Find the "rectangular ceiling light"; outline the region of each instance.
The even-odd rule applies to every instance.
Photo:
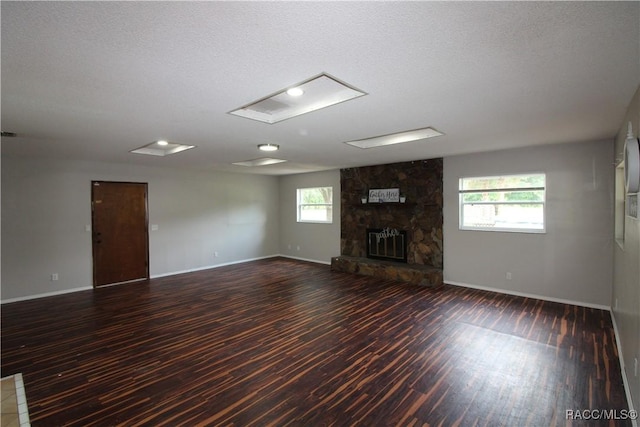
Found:
[[[327,74],[323,73],[317,76],[282,90],[276,93],[229,112],[231,114],[271,124],[333,105],[365,95],[366,93],[346,84]]]
[[[430,127],[420,129],[402,132],[358,140],[350,141],[345,142],[345,143],[359,148],[366,149],[383,146],[404,143],[424,139],[440,136],[444,135],[444,134]]]
[[[286,162],[287,160],[272,158],[268,158],[261,158],[245,161],[238,162],[232,163],[235,165],[249,167],[265,166],[268,165]]]
[[[149,155],[158,156],[164,156],[177,153],[183,151],[194,148],[196,147],[192,145],[187,145],[175,143],[164,141],[156,141],[136,149],[129,151],[132,153]]]

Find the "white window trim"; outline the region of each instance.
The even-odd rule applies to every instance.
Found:
[[[515,233],[538,234],[545,234],[547,227],[546,191],[547,187],[547,183],[546,174],[541,172],[533,172],[529,173],[525,173],[507,174],[491,176],[470,176],[460,177],[458,189],[459,195],[458,208],[459,226],[459,230],[470,231],[499,232]],[[469,204],[501,205],[514,204],[537,204],[542,205],[543,213],[543,227],[540,229],[536,228],[500,227],[477,227],[464,225],[463,208],[463,195],[471,193],[500,192],[506,191],[543,191],[544,196],[542,201],[528,203],[519,201],[515,202],[508,201],[494,202],[482,202],[466,203]],[[473,190],[461,190],[463,180],[484,178],[503,177],[528,176],[530,175],[543,175],[545,182],[544,187],[504,188]]]
[[[296,193],[296,202],[297,222],[300,223],[328,224],[333,224],[333,203],[304,204],[300,202],[300,198],[301,190],[304,190],[320,188],[330,188],[333,196],[333,186],[319,186],[315,187],[309,187],[297,188]],[[306,220],[302,219],[302,208],[306,206],[318,206],[331,207],[331,220]]]

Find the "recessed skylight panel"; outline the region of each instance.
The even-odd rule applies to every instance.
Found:
[[[235,165],[249,167],[254,167],[263,166],[280,163],[286,162],[286,160],[273,158],[262,157],[264,158],[260,158],[246,161],[237,162],[233,163]]]
[[[444,134],[430,127],[420,129],[396,133],[368,138],[364,139],[344,142],[345,143],[359,148],[366,149],[383,146],[403,143],[425,139],[444,135]]]
[[[322,74],[303,82],[282,90],[273,95],[263,98],[252,103],[230,112],[231,114],[271,124],[333,105],[365,95],[366,93],[339,81],[326,74]]]
[[[180,144],[161,140],[159,141],[155,141],[151,143],[146,145],[130,151],[132,153],[148,155],[159,156],[164,156],[184,151],[189,149],[196,148],[192,145],[188,145]]]

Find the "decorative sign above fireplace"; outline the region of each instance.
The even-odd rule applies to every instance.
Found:
[[[387,227],[383,229],[366,229],[367,258],[371,258],[401,262],[407,262],[407,232],[404,230],[399,230]]]
[[[396,203],[400,201],[400,192],[399,188],[389,188],[387,189],[369,189],[368,203]]]

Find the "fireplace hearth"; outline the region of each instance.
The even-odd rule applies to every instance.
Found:
[[[407,263],[407,234],[406,230],[400,230],[388,227],[386,228],[368,228],[366,231],[366,253],[368,258],[385,260]]]

